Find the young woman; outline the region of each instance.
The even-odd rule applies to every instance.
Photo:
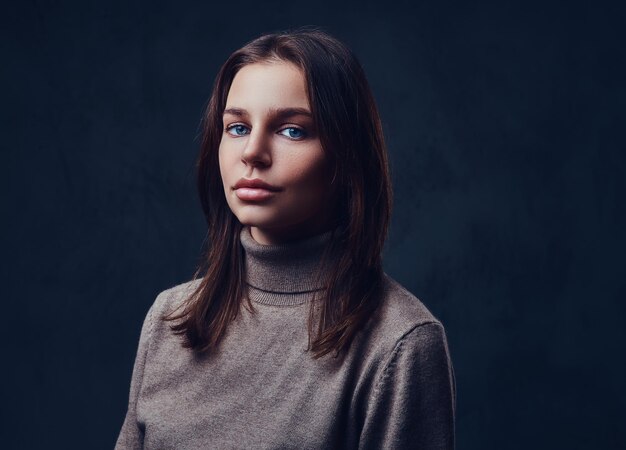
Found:
[[[382,272],[381,253],[389,219],[391,195],[386,152],[378,112],[360,64],[344,45],[321,31],[309,31],[264,35],[233,53],[219,71],[205,118],[204,135],[198,163],[198,189],[208,225],[208,249],[203,263],[191,281],[160,293],[143,323],[131,384],[129,407],[115,448],[240,449],[267,449],[390,448],[449,449],[454,447],[455,382],[443,326],[418,299]]]

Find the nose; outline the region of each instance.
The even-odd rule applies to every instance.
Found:
[[[249,136],[241,156],[241,161],[246,165],[254,167],[266,167],[270,166],[272,162],[271,155],[271,150],[269,146],[269,140],[262,132],[253,130]]]

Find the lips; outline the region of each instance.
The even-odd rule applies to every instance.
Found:
[[[242,178],[235,184],[234,189],[245,188],[258,189],[262,189],[276,192],[280,190],[280,188],[269,184],[259,179],[250,179]]]
[[[266,200],[274,196],[276,192],[280,192],[281,188],[269,184],[259,179],[248,179],[242,178],[233,187],[238,198],[243,201],[254,202]]]

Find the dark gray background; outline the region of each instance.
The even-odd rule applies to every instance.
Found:
[[[624,124],[624,9],[610,4],[499,2],[385,2],[378,4],[330,2],[258,2],[38,1],[4,5],[1,31],[3,260],[2,329],[2,448],[112,448],[125,414],[131,371],[142,319],[158,292],[189,279],[198,260],[205,230],[194,186],[194,161],[198,147],[199,123],[216,71],[230,52],[261,33],[301,25],[319,25],[351,46],[364,65],[382,114],[392,164],[395,199],[393,223],[385,254],[386,271],[418,296],[445,325],[458,380],[458,449],[610,449],[626,444],[625,347],[624,209],[620,197],[625,191]]]

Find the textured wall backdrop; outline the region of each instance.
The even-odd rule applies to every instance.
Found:
[[[158,292],[191,278],[206,231],[194,188],[194,160],[198,147],[199,123],[216,71],[231,51],[263,32],[303,25],[318,25],[348,43],[362,61],[378,101],[389,146],[395,191],[395,211],[385,256],[386,271],[417,295],[445,325],[456,372],[458,393],[458,449],[612,449],[626,446],[626,366],[624,231],[625,156],[623,139],[626,74],[623,53],[624,9],[609,5],[582,6],[574,2],[452,4],[448,1],[363,3],[280,1],[250,2],[42,1],[15,2],[2,13],[1,40],[3,213],[2,436],[2,448],[112,449],[125,413],[131,371],[142,319]]]

